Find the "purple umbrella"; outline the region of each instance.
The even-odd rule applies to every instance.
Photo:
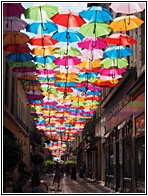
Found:
[[[3,15],[6,16],[18,16],[22,14],[26,9],[20,4],[22,3],[3,3]]]

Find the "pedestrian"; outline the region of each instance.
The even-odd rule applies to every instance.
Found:
[[[83,161],[81,169],[83,179],[87,178],[86,177],[86,165],[85,161]]]
[[[76,175],[77,171],[76,166],[74,163],[71,168],[71,180],[76,180]]]
[[[39,187],[40,183],[40,179],[39,176],[38,171],[34,170],[33,173],[31,180],[31,184],[32,190],[36,187]]]
[[[57,161],[55,169],[55,173],[53,181],[53,186],[55,186],[55,193],[56,191],[60,185],[61,173],[59,164]]]

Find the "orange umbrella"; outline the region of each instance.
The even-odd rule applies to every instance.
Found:
[[[102,65],[100,65],[100,60],[96,59],[98,60],[88,61],[81,61],[83,62],[79,64],[76,66],[81,67],[86,69],[90,69],[89,70],[93,68],[96,68]]]
[[[126,31],[136,28],[140,27],[144,22],[144,21],[133,15],[128,15],[130,16],[123,16],[115,18],[110,24],[109,27],[111,29],[115,32],[116,31]]]
[[[78,74],[74,73],[72,73],[72,72],[67,74],[63,73],[56,73],[54,76],[61,79],[61,80],[65,80],[69,81],[73,80],[72,81],[78,78]]]
[[[54,53],[54,51],[52,51],[56,48],[49,47],[45,48],[46,47],[38,47],[31,50],[31,52],[32,54],[42,56],[53,55]]]
[[[27,43],[30,39],[29,36],[24,33],[20,32],[12,31],[14,32],[10,32],[4,33],[3,38],[4,45],[5,44],[23,44]]]

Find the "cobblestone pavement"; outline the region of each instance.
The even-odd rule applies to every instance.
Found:
[[[76,181],[75,180],[71,180],[70,175],[69,177],[65,176],[61,179],[61,180],[59,189],[56,194],[71,193],[106,193],[114,193],[113,191],[108,188],[103,186],[96,182],[91,181],[86,179],[87,180],[84,180],[78,177]],[[46,175],[42,175],[40,178],[42,183],[40,186],[44,191],[46,191],[46,187],[45,186],[43,183],[46,183],[48,187],[48,193],[53,193],[55,194],[54,188],[52,185],[53,180],[53,176]],[[28,180],[27,184],[23,187],[23,193],[32,193],[31,184],[31,180]]]

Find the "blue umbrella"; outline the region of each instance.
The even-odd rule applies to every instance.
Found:
[[[6,56],[6,59],[11,61],[20,62],[24,62],[29,61],[33,59],[33,56],[29,53],[10,53],[10,54]]]
[[[34,22],[30,24],[29,23],[26,27],[26,31],[29,32],[36,34],[49,34],[53,32],[57,31],[57,25],[52,22],[47,21],[45,22]]]
[[[83,9],[80,13],[79,11],[80,16],[90,21],[105,22],[109,20],[113,20],[113,16],[111,12],[106,9],[99,6],[91,6],[93,7],[89,7],[84,10]]]
[[[96,78],[96,77],[99,73],[98,72],[86,73],[80,72],[78,75],[79,78],[87,78],[85,79],[90,78]]]
[[[55,82],[56,85],[61,87],[62,86],[67,86],[72,87],[76,86],[76,82]]]
[[[48,55],[48,56],[43,57],[39,56],[35,56],[33,59],[34,61],[40,63],[44,64],[51,63],[56,59],[56,57]]]
[[[99,91],[94,91],[88,90],[86,94],[89,95],[96,95],[101,96],[103,94]]]
[[[127,56],[131,56],[133,52],[130,48],[123,46],[113,46],[115,47],[110,47],[105,50],[104,53],[104,58],[108,57],[109,58],[113,59],[114,58],[122,58]]]
[[[66,42],[71,43],[80,41],[85,37],[80,33],[71,29],[68,29],[68,30],[61,32],[55,32],[52,37],[53,38],[58,41],[61,42]]]

